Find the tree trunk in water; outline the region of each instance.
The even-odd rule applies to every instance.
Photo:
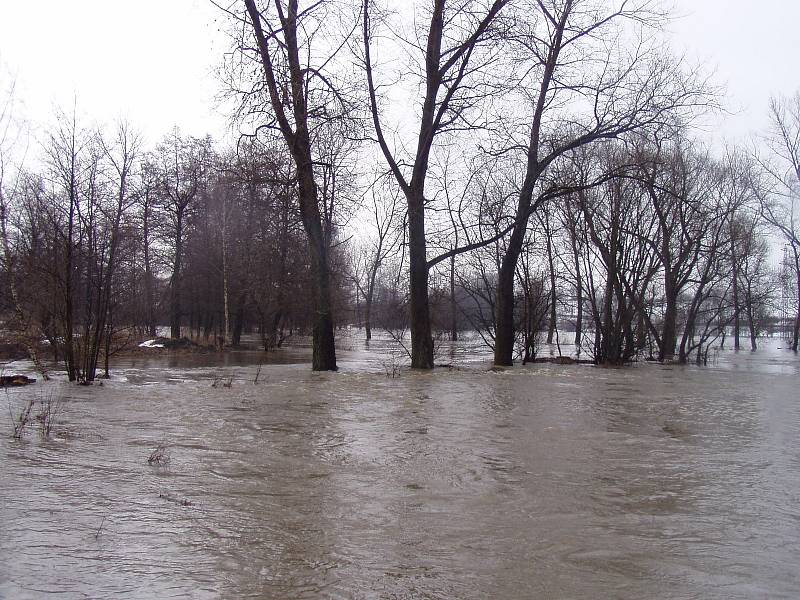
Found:
[[[798,303],[797,312],[794,323],[792,344],[791,348],[794,352],[798,352],[798,343],[800,340],[800,268],[796,269],[797,283],[797,293]],[[796,263],[797,261],[797,254],[796,256]]]
[[[450,257],[450,326],[450,341],[458,341],[457,306],[455,292],[455,256]]]
[[[573,240],[573,255],[575,267],[576,279],[576,311],[575,334],[575,338],[574,345],[580,350],[582,331],[583,301],[583,295],[580,266],[580,260],[577,248]]]
[[[371,332],[371,316],[372,298],[368,295],[365,303],[364,316],[365,336],[367,341],[371,340],[372,337]]]
[[[607,268],[603,307],[601,347],[598,359],[600,364],[612,364],[616,361],[615,350],[617,343],[614,333],[613,314],[613,268],[610,264]]]
[[[372,266],[367,284],[367,292],[365,298],[365,303],[364,320],[366,340],[368,341],[372,339],[371,330],[371,320],[375,286],[379,264],[377,260]]]
[[[755,325],[755,320],[751,310],[750,313],[749,318],[750,324],[749,328],[751,347],[751,351],[757,351],[757,333]]]
[[[546,249],[547,249],[549,275],[550,281],[550,296],[549,317],[547,343],[552,344],[557,325],[556,321],[557,317],[556,310],[556,281],[554,265],[554,259],[552,249],[552,242],[549,224],[549,219],[546,214],[545,219],[545,232],[547,239]]]
[[[313,286],[313,307],[315,316],[312,333],[312,371],[333,371],[337,370],[330,282],[330,272],[328,256],[328,247],[321,223],[317,202],[317,193],[309,154],[308,168],[299,169],[299,193],[301,200],[301,213],[308,240]]]
[[[734,348],[737,352],[740,348],[740,307],[738,281],[738,265],[735,250],[735,239],[732,234],[731,239],[732,278],[733,320]]]
[[[424,216],[424,203],[421,198],[416,200],[410,208],[408,216],[409,224],[409,265],[410,287],[410,321],[412,352],[411,361],[412,368],[423,369],[432,369],[434,365],[433,349],[428,292],[428,269],[426,251]]]
[[[243,330],[244,316],[244,306],[245,298],[241,295],[238,300],[237,309],[234,318],[234,322],[232,330],[232,337],[231,342],[233,346],[239,346],[241,342],[241,335]]]
[[[72,196],[70,202],[67,240],[64,290],[65,295],[64,312],[64,332],[65,356],[68,379],[72,383],[78,376],[73,339],[74,318],[73,309],[73,244],[76,201]],[[74,182],[71,182],[72,189],[74,194]]]
[[[514,228],[509,241],[509,245],[503,258],[498,276],[496,295],[496,315],[494,365],[499,366],[513,366],[514,341],[515,337],[514,324],[514,279],[516,267],[522,248],[525,232],[523,227]]]
[[[322,222],[311,147],[312,142],[308,124],[309,116],[306,80],[307,74],[301,65],[298,38],[298,24],[297,3],[289,3],[287,14],[282,17],[286,65],[290,75],[291,90],[284,88],[284,94],[291,92],[294,131],[280,97],[267,40],[262,28],[260,14],[253,0],[244,0],[258,44],[271,104],[288,149],[291,153],[296,170],[299,211],[308,240],[313,286],[313,307],[315,315],[313,329],[312,371],[337,370],[330,283],[330,267],[328,257],[328,241]]]
[[[798,352],[798,343],[800,340],[800,251],[796,245],[792,246],[794,257],[797,292],[797,301],[798,303],[796,316],[794,322],[792,344],[791,348],[794,352]]]
[[[665,300],[666,304],[664,318],[659,359],[662,361],[674,359],[677,342],[677,301],[672,292],[672,286],[668,285],[665,293],[666,297]]]
[[[315,280],[315,307],[316,317],[313,328],[312,370],[317,371],[337,370],[335,348],[334,327],[330,295],[330,289],[329,272],[327,262],[327,253],[321,249],[320,256],[314,258],[313,265]]]

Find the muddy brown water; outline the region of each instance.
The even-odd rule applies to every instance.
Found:
[[[260,353],[127,359],[103,386],[76,387],[59,380],[1,392],[13,412],[28,398],[61,398],[52,436],[43,440],[34,422],[20,440],[11,439],[11,416],[0,421],[0,598],[510,598],[710,598],[800,598],[800,360],[769,339],[758,353],[723,351],[708,368],[645,364],[617,370],[582,366],[532,365],[489,373],[489,356],[461,342],[446,360],[456,367],[388,376],[394,365],[386,339],[367,348],[355,338],[342,346],[340,373],[310,373],[303,349],[284,352],[278,364],[262,364]],[[161,444],[166,464],[148,464],[148,457]]]

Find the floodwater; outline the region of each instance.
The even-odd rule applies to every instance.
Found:
[[[387,340],[375,340],[369,350],[355,337],[343,343],[339,373],[310,373],[304,349],[282,352],[280,363],[260,364],[259,353],[126,359],[103,386],[77,387],[58,381],[0,392],[13,412],[28,398],[61,398],[52,435],[44,440],[33,423],[19,441],[12,438],[11,416],[0,421],[0,598],[202,598],[681,599],[800,598],[800,359],[767,339],[758,353],[722,351],[708,367],[645,364],[619,369],[543,364],[491,372],[488,354],[476,352],[474,342],[461,343],[443,360],[452,366],[424,373],[400,369]],[[147,460],[160,444],[162,465]]]

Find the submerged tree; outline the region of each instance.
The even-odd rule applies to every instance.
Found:
[[[797,351],[800,340],[800,91],[787,98],[781,97],[772,98],[770,106],[771,127],[766,139],[772,155],[761,162],[770,183],[769,191],[761,194],[761,211],[765,220],[780,234],[790,251],[796,293],[795,298],[797,303],[792,332],[791,350]]]
[[[497,21],[508,0],[453,2],[433,0],[429,9],[415,16],[425,23],[410,39],[403,39],[397,28],[393,30],[400,52],[409,53],[409,68],[419,82],[421,94],[416,139],[410,143],[414,149],[406,156],[401,149],[393,149],[386,133],[379,106],[379,93],[387,85],[378,78],[378,66],[373,59],[374,45],[381,19],[375,19],[374,1],[363,0],[363,32],[364,66],[369,94],[370,109],[377,142],[389,168],[406,199],[407,204],[411,349],[411,367],[429,369],[435,365],[429,298],[429,269],[445,256],[429,261],[427,254],[426,221],[426,185],[429,175],[431,155],[438,138],[453,132],[477,130],[481,103],[490,96],[489,67],[494,61],[498,34]]]
[[[335,68],[352,29],[343,32],[335,29],[339,22],[330,2],[318,2],[301,11],[297,0],[277,0],[258,5],[256,0],[244,0],[246,17],[236,16],[244,24],[256,43],[255,53],[245,39],[239,49],[245,61],[257,60],[262,74],[255,86],[259,97],[266,95],[270,113],[258,127],[278,131],[294,163],[300,217],[307,236],[312,279],[314,283],[313,300],[314,320],[312,370],[336,370],[332,292],[330,230],[327,226],[331,199],[320,186],[331,162],[323,160],[319,145],[325,128],[346,118],[352,109],[347,92],[339,82]],[[256,94],[252,89],[245,95]]]
[[[514,223],[498,277],[495,364],[512,365],[514,337],[514,276],[530,218],[547,196],[541,182],[550,167],[579,148],[641,129],[670,123],[677,112],[708,102],[705,85],[694,74],[684,72],[681,62],[660,52],[647,29],[658,27],[664,16],[653,11],[650,2],[620,2],[618,8],[609,10],[604,3],[587,0],[560,0],[547,5],[541,2],[523,3],[519,8],[524,25],[513,39],[513,51],[518,75],[512,95],[525,110],[521,117],[510,117],[517,126],[509,125],[510,144],[505,135],[498,143],[499,147],[519,156],[524,173],[513,214]],[[631,32],[626,26],[631,24],[636,25]]]
[[[181,337],[181,324],[184,312],[183,299],[183,269],[187,224],[208,175],[212,153],[210,139],[182,138],[176,128],[159,146],[153,158],[153,162],[157,167],[157,183],[156,188],[160,200],[159,205],[166,218],[161,222],[163,239],[167,242],[171,257],[169,317],[171,338],[176,339]]]

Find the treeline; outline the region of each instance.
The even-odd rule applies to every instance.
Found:
[[[244,331],[257,333],[265,350],[275,347],[296,330],[313,335],[312,369],[336,369],[335,328],[344,324],[391,330],[398,339],[409,329],[411,366],[434,367],[434,333],[476,329],[492,349],[497,366],[534,359],[543,339],[560,344],[559,331],[574,330],[574,343],[598,363],[619,364],[641,357],[700,362],[732,331],[731,345],[756,347],[758,337],[778,311],[791,311],[791,344],[796,351],[800,334],[800,244],[795,216],[800,186],[800,95],[775,99],[770,107],[771,127],[756,144],[713,153],[691,130],[697,119],[718,109],[719,92],[700,70],[669,54],[660,31],[668,16],[653,3],[513,0],[411,3],[393,11],[376,1],[298,3],[245,1],[230,8],[232,48],[221,69],[243,135],[233,150],[174,133],[150,150],[125,126],[109,132],[83,130],[74,118],[62,117],[41,143],[46,155],[40,167],[3,179],[2,211],[6,320],[37,356],[34,342],[44,336],[73,379],[91,381],[126,337],[154,336],[159,325],[169,325],[171,337],[189,334],[224,344],[238,344]],[[768,240],[784,243],[784,267],[777,277]]]
[[[4,319],[37,360],[41,341],[46,340],[53,358],[64,362],[70,380],[91,381],[102,372],[108,373],[110,356],[128,343],[157,335],[160,326],[168,326],[172,338],[191,335],[215,343],[239,345],[243,331],[258,332],[264,349],[277,348],[295,329],[308,330],[312,322],[306,241],[299,220],[293,174],[282,154],[255,144],[241,144],[236,152],[222,153],[209,140],[185,137],[175,131],[153,149],[145,151],[138,136],[122,123],[111,133],[82,129],[75,119],[63,115],[43,144],[46,153],[40,169],[16,174],[13,186],[6,186],[3,197]],[[336,300],[343,312],[349,300],[344,269],[335,268]],[[335,250],[331,255],[344,266],[345,257]],[[336,239],[335,224],[330,222],[327,235]]]

